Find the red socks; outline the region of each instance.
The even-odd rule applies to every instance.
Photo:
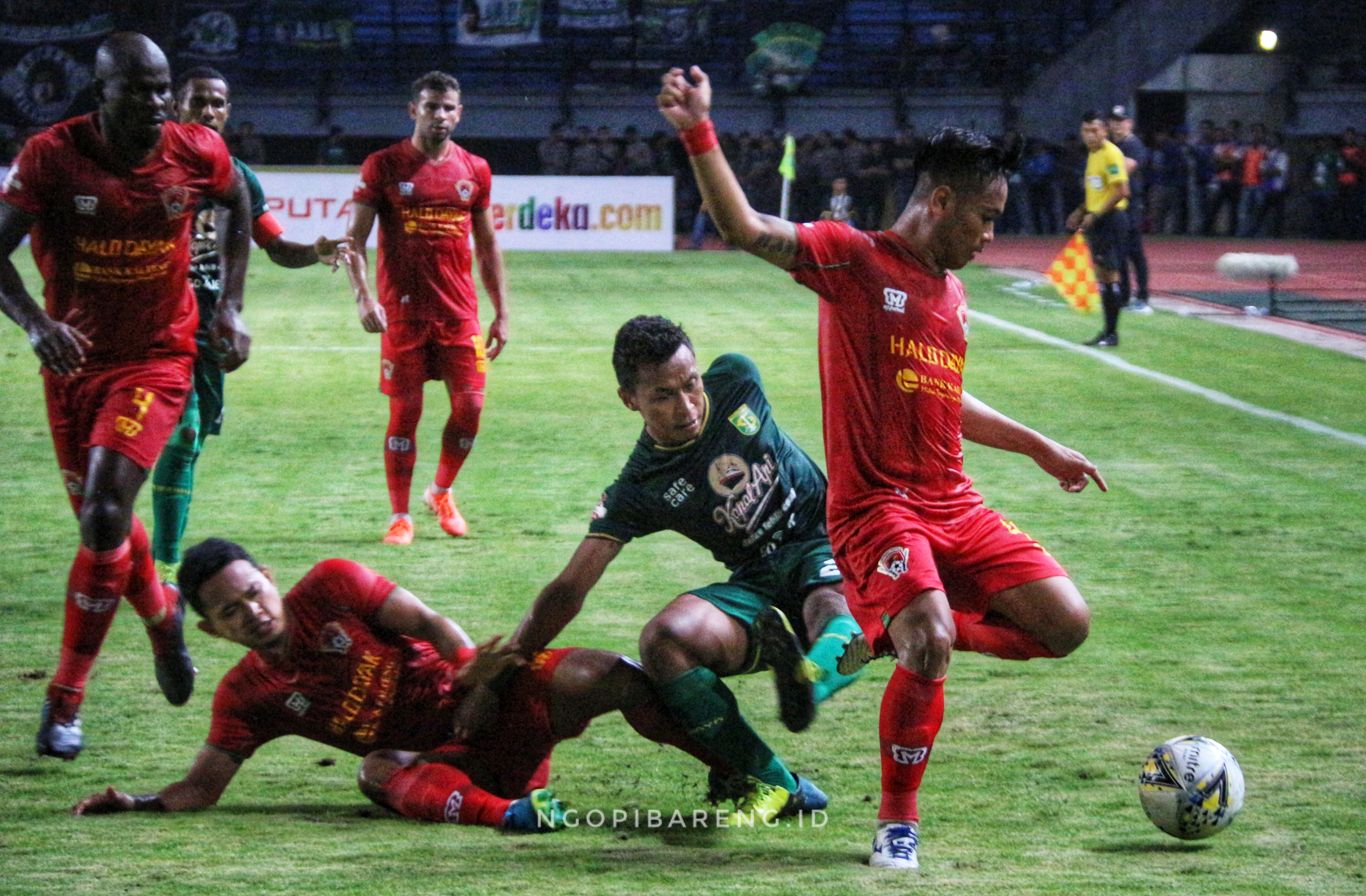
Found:
[[[465,772],[451,765],[436,761],[398,768],[384,785],[387,804],[402,816],[416,820],[499,827],[512,801],[495,796],[475,786]]]
[[[479,428],[479,422],[484,401],[483,392],[455,392],[451,397],[451,413],[443,429],[441,453],[433,483],[439,488],[449,489],[472,448]]]
[[[58,667],[49,686],[49,696],[54,706],[54,719],[67,723],[80,704],[86,682],[108,631],[129,578],[131,563],[129,542],[125,542],[112,550],[96,552],[83,545],[79,548],[69,574],[61,652]]]
[[[1033,658],[1058,658],[1056,654],[1031,635],[1004,619],[986,622],[981,617],[953,612],[957,634],[953,649],[980,653],[1008,660],[1027,660]]]
[[[131,565],[125,596],[147,628],[155,651],[160,653],[161,643],[160,634],[172,632],[174,628],[176,608],[172,602],[172,592],[163,592],[150,548],[149,538],[142,521],[134,514],[128,541]]]
[[[878,814],[879,821],[918,821],[917,795],[934,740],[942,724],[944,712],[944,678],[928,679],[897,664],[885,690],[881,706],[879,726],[882,769],[882,799]]]
[[[416,458],[416,433],[422,410],[422,396],[420,392],[410,396],[390,396],[390,417],[386,435],[384,454],[386,480],[393,513],[408,513],[411,484]]]

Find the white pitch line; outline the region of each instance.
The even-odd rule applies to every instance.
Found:
[[[1008,321],[973,309],[970,314],[975,319],[1039,342],[1085,355],[1123,371],[1150,379],[1248,414],[1288,424],[1306,431],[1338,439],[1366,449],[1366,436],[1333,428],[1308,419],[1254,405],[1219,391],[1176,377],[1136,365],[1104,350],[1075,344],[1043,332]]]

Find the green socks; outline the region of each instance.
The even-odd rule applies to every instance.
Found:
[[[659,690],[667,707],[687,728],[690,734],[738,769],[765,783],[782,787],[794,793],[798,787],[795,778],[740,714],[734,695],[715,673],[705,667],[697,667],[662,685]]]

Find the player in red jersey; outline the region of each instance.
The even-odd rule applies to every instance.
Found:
[[[849,604],[865,635],[865,654],[894,654],[898,662],[883,697],[880,721],[882,796],[870,865],[899,868],[918,867],[918,788],[943,716],[943,685],[953,647],[1016,659],[1065,656],[1082,643],[1089,629],[1089,609],[1064,570],[1038,544],[984,504],[962,469],[962,438],[1029,456],[1069,492],[1081,491],[1092,478],[1103,491],[1104,479],[1085,457],[1000,414],[962,390],[968,316],[961,282],[950,272],[964,266],[993,239],[993,222],[1004,212],[1007,176],[1018,156],[971,132],[947,128],[935,135],[917,162],[917,183],[904,211],[888,232],[864,232],[827,220],[800,226],[753,210],[719,148],[710,116],[711,86],[704,72],[667,71],[656,104],[681,135],[702,195],[726,241],[774,264],[819,294],[819,348],[828,475],[828,527]]]
[[[182,705],[192,693],[194,670],[180,631],[182,611],[160,588],[143,525],[132,512],[136,496],[180,414],[189,390],[198,312],[188,279],[190,222],[200,197],[212,197],[227,207],[224,286],[213,323],[212,342],[226,370],[245,362],[251,341],[239,317],[251,227],[246,194],[221,138],[210,129],[171,122],[171,80],[164,53],[143,35],[119,31],[99,46],[95,63],[97,111],[53,126],[26,143],[0,192],[0,309],[23,327],[41,363],[49,420],[58,462],[79,523],[81,544],[69,575],[61,656],[44,704],[37,740],[38,753],[72,760],[84,746],[78,711],[87,679],[123,595],[149,628],[160,688],[172,704]],[[26,233],[45,284],[43,308],[28,295],[10,258]]]
[[[508,326],[502,257],[496,241],[489,204],[491,175],[488,163],[450,140],[463,112],[458,80],[435,70],[414,81],[409,112],[415,123],[412,137],[366,158],[353,199],[353,219],[349,232],[355,251],[347,263],[362,325],[367,332],[382,332],[380,390],[389,397],[390,416],[383,455],[392,514],[384,542],[407,545],[413,538],[413,524],[408,511],[425,380],[438,379],[445,383],[451,403],[433,484],[424,491],[424,502],[434,511],[444,532],[457,537],[466,534],[467,524],[454,503],[449,489],[474,444],[484,399],[486,366],[507,344]],[[486,340],[482,337],[471,267],[471,234],[481,280],[495,313]],[[366,243],[377,216],[380,224],[376,304],[366,282]]]
[[[562,811],[546,787],[552,746],[582,733],[593,717],[618,709],[642,736],[681,747],[708,763],[708,755],[671,720],[639,665],[613,652],[575,648],[541,651],[525,661],[493,639],[477,649],[460,627],[390,580],[352,561],[335,559],[319,562],[283,599],[269,574],[239,544],[214,538],[187,550],[177,578],[186,599],[202,617],[200,629],[251,650],[218,685],[208,739],[184,778],[149,796],[134,797],[109,787],[77,804],[76,814],[149,809],[180,812],[215,805],[243,762],[267,741],[289,734],[301,736],[365,757],[358,772],[361,790],[371,799],[409,818],[537,831],[559,827]]]

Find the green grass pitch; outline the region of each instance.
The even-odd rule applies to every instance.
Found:
[[[1009,279],[977,267],[964,273],[973,309],[967,387],[989,404],[1088,454],[1109,478],[1111,493],[1065,494],[1026,458],[968,446],[967,468],[989,501],[1048,547],[1072,573],[1095,611],[1091,639],[1067,660],[1015,663],[959,654],[947,684],[947,715],[922,792],[922,870],[914,877],[865,867],[879,791],[876,722],[886,662],[825,706],[807,734],[791,735],[778,724],[770,683],[761,675],[734,682],[743,708],[792,766],[831,794],[827,824],[724,832],[629,823],[531,838],[402,821],[371,807],[354,786],[355,757],[299,740],[271,743],[244,767],[218,807],[198,814],[72,818],[68,807],[106,784],[145,793],[180,777],[205,736],[212,688],[241,651],[191,631],[200,684],[188,706],[171,709],[156,691],[146,639],[130,610],[120,611],[90,685],[83,715],[88,747],[75,763],[35,759],[32,744],[44,687],[57,657],[65,576],[78,539],[52,458],[34,357],[16,326],[0,328],[0,844],[0,894],[424,894],[431,893],[790,894],[928,892],[962,894],[1342,894],[1366,892],[1366,554],[1366,447],[1205,398],[1035,338],[1038,331],[1075,343],[1095,332],[1095,320],[1008,291]],[[634,313],[664,313],[688,327],[703,363],[725,351],[744,351],[760,364],[779,421],[818,459],[822,457],[815,349],[816,299],[776,270],[738,253],[651,255],[510,254],[511,343],[492,368],[481,436],[455,489],[472,535],[451,541],[417,505],[417,541],[404,550],[378,543],[388,514],[381,457],[386,402],[377,391],[376,338],[360,332],[344,278],[321,269],[281,271],[258,253],[249,276],[247,317],[256,338],[251,362],[230,377],[228,421],[203,455],[188,537],[234,536],[290,583],[322,557],[349,556],[392,576],[480,637],[509,630],[584,534],[588,512],[627,454],[640,424],[616,399],[609,352],[616,326]],[[1356,359],[1170,314],[1124,320],[1122,358],[1135,365],[1344,432],[1366,434],[1366,366]],[[606,717],[556,752],[555,790],[578,811],[689,812],[701,805],[705,774],[689,758],[638,739],[620,718]],[[1232,828],[1211,840],[1184,844],[1155,830],[1137,804],[1136,772],[1151,746],[1180,733],[1207,733],[1235,751],[1247,776],[1247,806]],[[561,640],[633,653],[641,625],[671,596],[723,573],[705,554],[665,534],[628,547]],[[433,383],[420,435],[415,497],[434,469],[445,398]]]

